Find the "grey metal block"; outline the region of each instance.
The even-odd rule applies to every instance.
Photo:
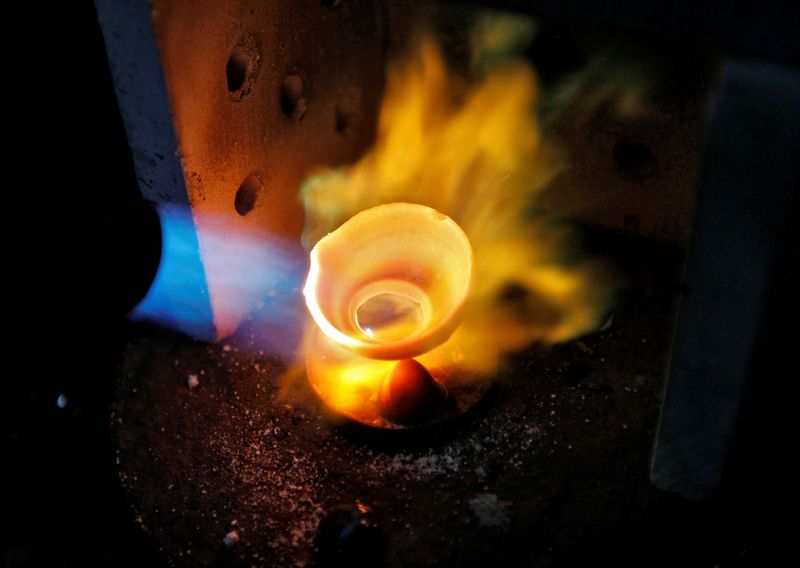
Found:
[[[800,70],[757,60],[731,59],[724,66],[710,124],[693,239],[687,269],[686,280],[652,469],[652,481],[660,488],[693,498],[707,497],[720,487],[750,370],[750,365],[776,260],[780,236],[784,234],[798,180],[798,157],[800,153]]]

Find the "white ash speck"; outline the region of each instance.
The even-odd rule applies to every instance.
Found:
[[[190,389],[193,389],[197,387],[200,383],[199,378],[197,374],[190,374],[187,380],[187,384]]]
[[[378,454],[370,466],[377,471],[405,474],[408,479],[427,480],[445,474],[459,472],[462,461],[461,449],[448,445],[441,454],[430,452],[426,455],[420,456],[401,454],[390,456]]]
[[[224,352],[229,352],[233,349],[232,348],[229,344],[225,344],[222,349],[223,349]]]
[[[499,500],[496,494],[488,493],[483,493],[469,500],[469,504],[473,513],[482,527],[503,530],[507,530],[510,525],[511,519],[509,511],[510,507],[508,503]]]
[[[373,471],[380,474],[397,474],[410,481],[427,481],[445,476],[471,474],[483,478],[486,473],[479,468],[470,467],[466,470],[465,465],[481,461],[495,454],[506,456],[512,465],[522,461],[518,458],[530,454],[533,448],[540,443],[544,433],[538,425],[524,424],[510,432],[505,431],[492,421],[486,421],[481,428],[465,439],[460,439],[436,450],[430,450],[424,455],[401,453],[389,456],[367,450],[366,455]]]

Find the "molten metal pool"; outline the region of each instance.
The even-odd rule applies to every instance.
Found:
[[[453,387],[463,375],[464,351],[448,345],[448,340],[460,324],[471,284],[472,270],[472,250],[467,236],[452,219],[427,206],[407,203],[392,203],[378,206],[359,213],[317,243],[311,252],[311,266],[304,292],[307,304],[315,323],[306,353],[306,367],[310,383],[325,403],[335,411],[365,424],[381,427],[397,427],[435,421],[472,405],[478,397],[469,396],[470,404],[459,403],[461,391]]]

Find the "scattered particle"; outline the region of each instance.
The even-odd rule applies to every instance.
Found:
[[[233,349],[232,348],[230,345],[226,344],[223,347],[223,351],[225,352],[229,352]]]
[[[68,403],[68,398],[65,393],[61,393],[58,397],[56,401],[56,405],[60,408],[62,409],[66,407]]]
[[[200,383],[199,378],[197,374],[190,374],[187,381],[188,388],[192,389],[196,388]]]
[[[238,531],[232,530],[225,535],[223,542],[226,547],[230,548],[237,544],[240,539]]]
[[[498,499],[497,495],[489,493],[484,493],[470,499],[469,504],[472,511],[478,520],[479,524],[484,527],[498,529],[506,529],[510,526],[509,504]]]

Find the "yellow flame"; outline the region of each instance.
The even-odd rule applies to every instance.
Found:
[[[433,38],[423,36],[416,50],[390,66],[375,145],[359,162],[347,168],[320,172],[306,181],[301,192],[307,213],[303,241],[308,247],[360,211],[383,203],[400,202],[420,203],[441,211],[461,225],[474,250],[474,283],[463,323],[445,344],[419,360],[433,366],[458,364],[472,376],[493,373],[507,352],[520,349],[537,340],[556,342],[579,336],[595,328],[607,304],[609,291],[594,263],[567,258],[562,238],[565,227],[550,233],[547,222],[531,214],[536,196],[561,168],[560,156],[543,137],[536,114],[539,91],[534,71],[526,62],[510,60],[472,83],[449,70]],[[340,375],[354,377],[361,371],[342,369]],[[335,396],[353,403],[344,392]]]

